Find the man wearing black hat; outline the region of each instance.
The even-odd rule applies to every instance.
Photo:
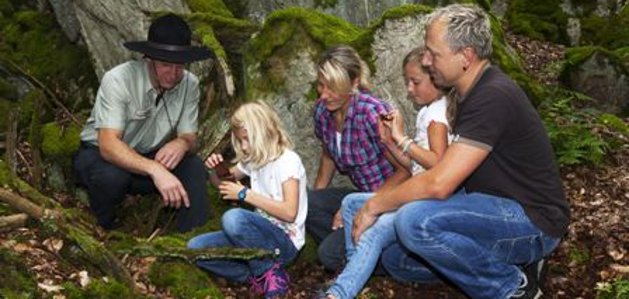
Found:
[[[197,77],[185,69],[185,63],[211,58],[212,54],[207,48],[191,46],[191,32],[186,22],[177,16],[170,14],[154,20],[150,27],[147,41],[128,42],[124,44],[128,49],[145,54],[143,59],[126,62],[111,69],[103,76],[94,107],[81,134],[81,146],[74,159],[74,166],[79,182],[87,187],[91,208],[96,215],[99,225],[107,229],[114,228],[114,212],[116,207],[124,198],[126,194],[142,194],[159,192],[166,206],[178,209],[177,230],[186,231],[204,224],[209,217],[209,204],[206,191],[207,174],[200,158],[191,151],[195,148],[198,117],[198,104],[200,94]]]

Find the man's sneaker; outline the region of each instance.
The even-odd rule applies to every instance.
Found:
[[[546,262],[544,258],[541,259],[528,265],[524,267],[523,266],[523,270],[528,277],[535,277],[537,281],[537,286],[542,289],[546,278],[547,266]]]
[[[541,298],[542,294],[540,289],[537,284],[537,280],[535,276],[530,276],[525,273],[521,272],[521,283],[516,292],[509,298],[516,299],[537,299]]]
[[[280,264],[276,262],[274,265],[261,276],[258,278],[260,283],[262,283],[264,295],[267,299],[280,297],[286,294],[289,290],[289,280],[288,276],[286,272]]]

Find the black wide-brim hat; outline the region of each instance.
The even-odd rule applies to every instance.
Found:
[[[191,31],[187,23],[180,17],[174,14],[170,14],[158,18],[153,21],[149,29],[147,41],[133,41],[124,43],[124,46],[130,50],[142,53],[150,58],[162,61],[185,64],[191,62],[198,61],[214,57],[214,54],[208,49],[204,47],[194,46],[191,45]]]

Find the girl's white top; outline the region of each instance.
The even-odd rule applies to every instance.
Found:
[[[452,140],[452,136],[447,118],[447,101],[445,96],[444,96],[422,107],[417,114],[416,123],[416,128],[414,142],[419,146],[425,149],[429,150],[430,148],[428,137],[428,128],[431,122],[433,121],[444,124],[448,127],[448,144],[450,144]],[[414,160],[411,158],[411,173],[414,175],[425,171],[425,168]]]
[[[284,231],[288,236],[298,250],[305,244],[305,221],[307,213],[307,194],[306,190],[307,182],[306,173],[299,155],[287,148],[276,160],[272,161],[257,169],[253,169],[248,163],[238,163],[237,166],[239,170],[250,177],[251,185],[252,190],[266,197],[276,201],[284,201],[282,183],[292,178],[299,180],[299,190],[298,209],[295,221],[291,223],[280,220],[260,209],[256,208],[256,212]]]

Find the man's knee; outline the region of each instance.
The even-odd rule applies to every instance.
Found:
[[[338,230],[333,232],[324,239],[319,246],[317,251],[319,259],[322,265],[328,270],[332,271],[336,271],[341,269],[344,263],[345,257],[345,250],[344,235],[342,230]]]

